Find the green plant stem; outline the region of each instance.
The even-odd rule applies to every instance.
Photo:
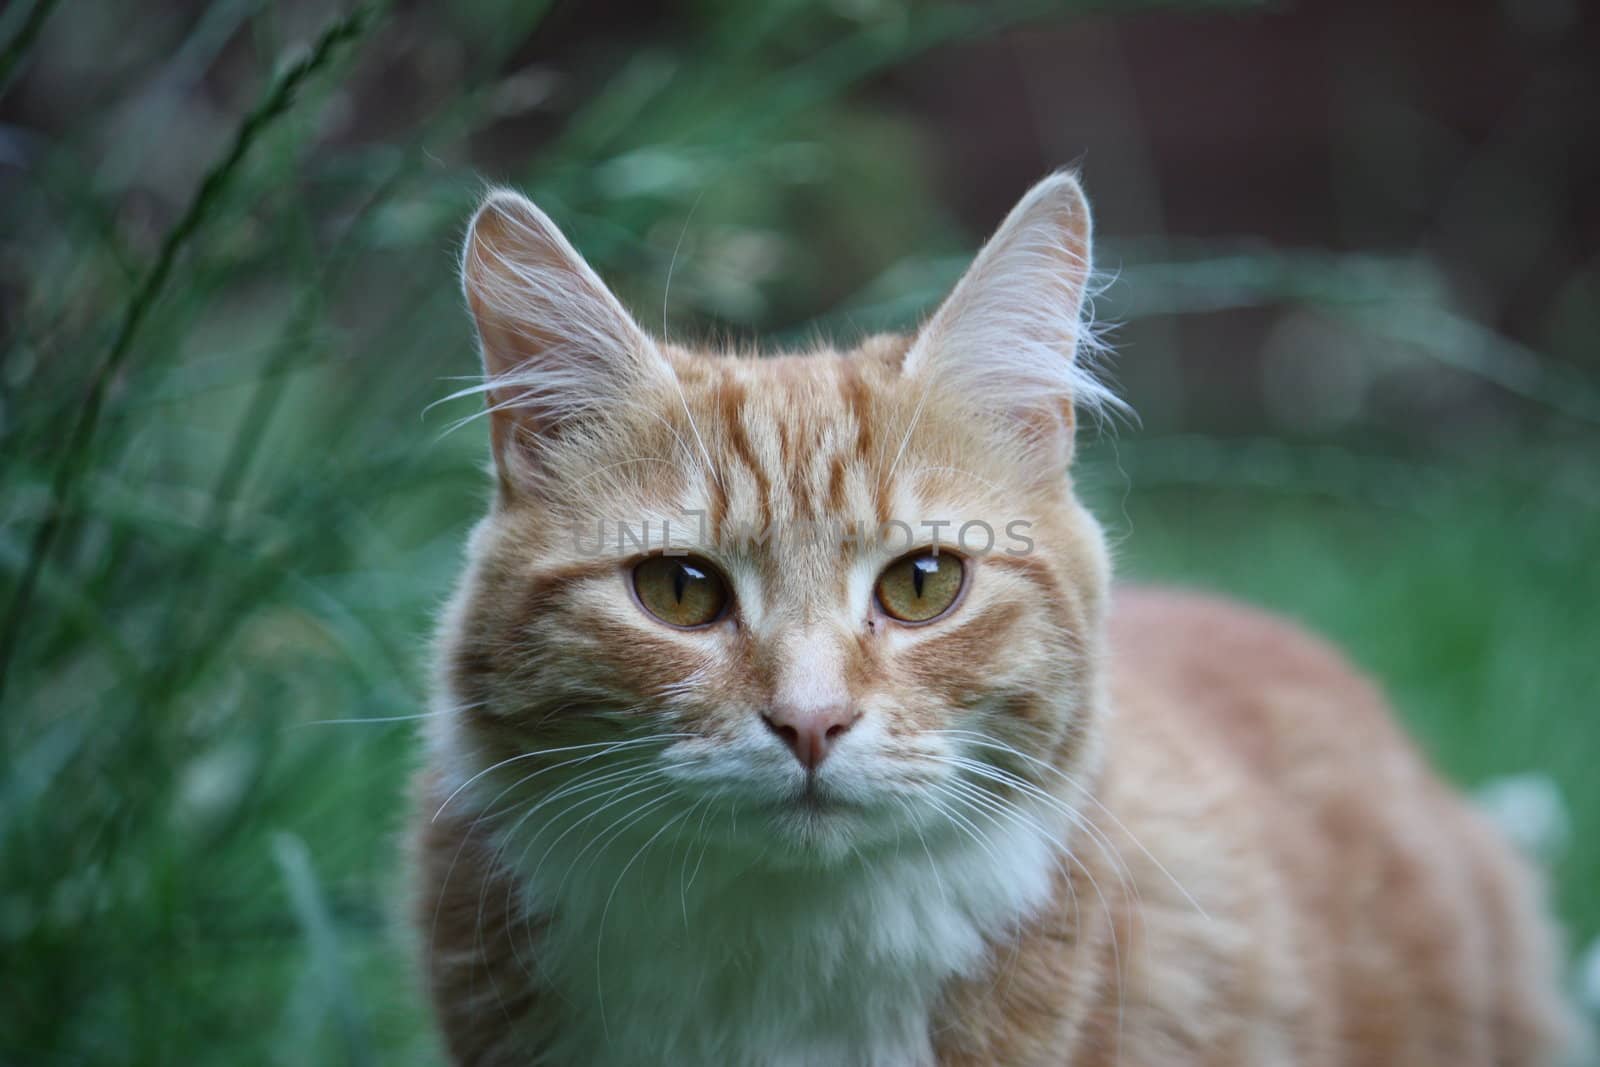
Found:
[[[25,58],[59,0],[36,0],[25,21],[0,54],[0,96],[9,88],[12,77]]]
[[[113,342],[92,376],[84,402],[70,432],[51,487],[51,505],[32,540],[24,570],[11,599],[0,635],[0,701],[4,696],[11,663],[42,567],[48,560],[70,507],[72,493],[83,473],[109,387],[123,365],[142,324],[165,287],[179,255],[207,218],[252,147],[276,119],[288,111],[303,83],[330,64],[342,47],[359,38],[373,21],[374,9],[365,5],[330,23],[309,52],[283,70],[239,127],[227,153],[208,172],[183,215],[169,231],[149,272],[127,305]]]

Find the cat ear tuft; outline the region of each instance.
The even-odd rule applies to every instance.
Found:
[[[1087,200],[1075,175],[1060,171],[1035,185],[1012,210],[948,297],[916,337],[904,363],[904,372],[1009,422],[1031,444],[1042,446],[1063,463],[1071,460],[1075,407],[1088,411],[1123,405],[1096,377],[1090,367],[1094,341],[1084,317],[1091,274],[1092,224]]]
[[[672,373],[660,351],[550,219],[530,201],[511,190],[492,190],[471,221],[463,257],[462,281],[481,344],[495,458],[505,483],[537,471],[540,447],[568,423],[637,395],[638,388]]]

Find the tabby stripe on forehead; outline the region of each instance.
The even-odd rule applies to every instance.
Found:
[[[726,380],[719,384],[717,399],[722,424],[727,428],[729,439],[739,461],[749,469],[756,483],[762,514],[763,528],[770,526],[772,510],[770,497],[771,489],[769,479],[758,462],[743,423],[741,412],[744,396],[743,386],[736,382]],[[720,540],[720,528],[716,532]]]
[[[874,456],[876,441],[874,423],[877,416],[872,407],[872,393],[858,366],[848,361],[843,366],[840,388],[845,402],[853,417],[856,429],[855,447],[858,458],[865,460]],[[873,490],[876,519],[880,525],[889,521],[892,509],[888,485],[883,477],[883,472],[880,468],[874,474]],[[882,457],[875,457],[881,466]]]
[[[830,465],[827,494],[829,508],[835,516],[841,515],[846,507],[845,492],[845,456],[837,452],[830,458]]]
[[[821,512],[816,508],[811,498],[809,473],[812,469],[804,450],[805,435],[798,433],[791,419],[780,419],[778,423],[780,434],[781,454],[787,469],[787,485],[793,501],[793,515],[816,519],[822,518]]]
[[[719,469],[707,471],[704,478],[705,489],[708,494],[707,513],[709,535],[714,542],[720,540],[721,533],[730,504],[725,472]],[[714,461],[720,463],[721,457]]]
[[[724,472],[719,472],[717,477],[711,478],[710,533],[713,541],[720,541],[730,502],[727,479]],[[733,391],[739,388],[730,379],[716,383],[714,394],[719,422],[725,426],[730,424],[731,417],[737,413],[738,400]]]
[[[847,407],[851,413],[856,427],[856,450],[859,455],[865,456],[871,453],[874,441],[869,387],[862,377],[860,370],[853,362],[847,362],[843,366],[840,388]]]

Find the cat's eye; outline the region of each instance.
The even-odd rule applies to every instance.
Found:
[[[651,615],[669,625],[682,628],[698,628],[715,622],[723,616],[729,599],[726,583],[713,566],[699,557],[658,555],[647,558],[636,565],[632,575],[633,588],[640,605]]]
[[[956,601],[963,587],[965,570],[962,560],[952,553],[922,550],[903,557],[888,566],[878,578],[875,591],[879,605],[885,613],[902,622],[914,624],[932,621],[949,611]]]

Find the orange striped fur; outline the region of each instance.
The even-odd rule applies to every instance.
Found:
[[[1285,623],[1213,599],[1113,587],[1100,528],[1072,493],[1073,409],[1112,403],[1089,371],[1081,310],[1091,251],[1088,209],[1074,177],[1057,174],[1024,198],[938,313],[912,337],[874,337],[855,348],[755,357],[694,350],[649,339],[542,213],[513,193],[494,193],[473,223],[463,273],[484,348],[498,487],[439,635],[438,715],[431,718],[415,840],[418,920],[428,981],[451,1059],[457,1064],[1044,1065],[1553,1065],[1567,1031],[1532,873],[1427,766],[1396,728],[1377,691],[1324,646]],[[696,630],[663,625],[630,590],[631,567],[654,550],[616,537],[616,526],[664,528],[727,584],[727,613]],[[946,615],[912,626],[887,615],[873,583],[909,547],[928,547],[934,523],[964,568],[964,586]],[[793,758],[773,715],[842,724],[820,765]],[[963,523],[998,534],[989,552],[952,545]],[[902,520],[912,536],[887,544],[875,534]]]

